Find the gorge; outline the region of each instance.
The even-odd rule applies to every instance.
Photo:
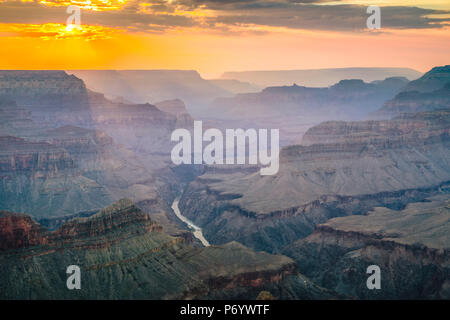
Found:
[[[361,80],[344,79],[328,88],[311,88],[296,86],[275,87],[216,99],[213,108],[227,108],[226,114],[251,123],[260,130],[282,123],[277,171],[271,175],[260,175],[265,163],[203,163],[172,163],[171,155],[176,141],[170,141],[171,134],[186,127],[194,130],[200,119],[192,117],[183,101],[167,94],[166,100],[151,104],[144,100],[136,104],[124,98],[106,96],[87,87],[81,79],[60,71],[0,71],[0,273],[1,299],[256,299],[262,291],[277,299],[449,299],[448,202],[450,191],[450,114],[448,101],[448,66],[433,69],[413,82],[398,77],[366,83]],[[66,292],[64,269],[73,264],[80,266],[85,292]],[[380,265],[384,291],[368,291],[365,286],[367,265]],[[131,88],[139,77],[156,76],[160,73],[126,72],[111,80],[110,94],[129,77]],[[205,130],[229,128],[230,118],[204,120]],[[298,116],[313,110],[318,117],[305,124]],[[186,73],[212,90],[216,90],[193,73]],[[261,111],[267,111],[267,117],[252,117]],[[144,84],[139,84],[139,93],[144,93]]]

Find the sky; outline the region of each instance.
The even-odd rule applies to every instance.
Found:
[[[336,1],[318,0],[81,0],[77,1],[61,0],[0,0],[0,69],[170,69],[197,70],[206,78],[216,78],[226,71],[307,69],[342,67],[408,67],[424,72],[435,66],[450,64],[450,0],[340,0]],[[371,30],[366,27],[366,20],[371,15],[366,12],[368,5],[378,5],[381,11],[381,29]],[[71,4],[80,7],[80,28],[68,27],[67,20],[71,14],[66,11]]]

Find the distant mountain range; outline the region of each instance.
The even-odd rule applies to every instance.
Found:
[[[218,117],[222,116],[234,118],[251,117],[255,119],[262,118],[269,118],[298,117],[322,121],[334,119],[360,119],[381,107],[383,103],[405,87],[408,83],[407,78],[389,78],[373,83],[367,83],[359,79],[343,80],[327,88],[314,88],[299,86],[295,84],[291,86],[269,87],[257,93],[249,93],[239,94],[233,97],[216,99],[211,110]]]
[[[391,77],[404,77],[410,80],[418,79],[422,74],[415,70],[408,68],[365,68],[343,68],[292,70],[243,71],[239,72],[225,72],[220,79],[232,79],[250,83],[259,87],[280,86],[289,86],[295,83],[300,86],[319,87],[325,87],[330,86],[344,79],[360,79],[366,82],[370,82]]]
[[[264,88],[250,83],[232,79],[211,79],[213,80],[208,80],[215,85],[220,87],[233,94],[243,93],[258,92],[260,91]]]
[[[387,100],[392,98],[408,85],[408,79],[400,77],[395,77],[369,83],[358,79],[342,80],[332,86],[323,88],[314,88],[295,85],[289,86],[269,87],[257,93],[243,93],[230,97],[215,99],[205,115],[209,118],[219,119],[226,122],[229,126],[250,127],[281,128],[281,145],[286,145],[299,143],[302,136],[308,128],[323,121],[332,120],[360,120],[366,118],[370,113],[379,109]]]
[[[344,68],[338,69],[299,70],[277,71],[234,72],[226,73],[220,79],[206,80],[201,77],[198,72],[187,70],[70,70],[66,72],[74,75],[83,80],[88,88],[94,91],[103,93],[108,98],[114,101],[128,101],[134,103],[154,103],[164,100],[180,99],[186,102],[189,113],[200,116],[207,111],[209,103],[216,98],[233,96],[233,94],[255,92],[259,91],[266,87],[273,86],[296,85],[315,87],[326,87],[345,79],[360,79],[366,82],[381,80],[391,77],[404,77],[411,80],[421,77],[420,73],[412,69],[392,68]]]
[[[187,107],[190,112],[200,109],[199,105],[203,105],[208,103],[217,97],[228,96],[232,94],[221,87],[209,81],[202,78],[198,72],[189,70],[71,70],[66,73],[72,74],[83,80],[88,88],[94,91],[103,93],[107,98],[114,99],[125,99],[134,103],[154,103],[165,100],[181,99],[187,103]]]

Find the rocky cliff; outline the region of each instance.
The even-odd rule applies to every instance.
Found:
[[[2,70],[0,73],[0,99],[12,100],[21,106],[32,112],[32,115],[35,120],[47,122],[54,126],[58,126],[63,124],[86,125],[92,125],[92,119],[90,115],[90,110],[88,102],[88,93],[83,81],[72,75],[70,76],[63,71],[26,71]]]
[[[46,244],[45,230],[30,217],[26,215],[17,213],[13,213],[6,211],[0,211],[0,250],[9,250],[41,245]]]
[[[101,94],[88,91],[81,80],[62,72],[32,71],[1,72],[3,92],[0,96],[0,135],[9,136],[2,141],[2,165],[0,209],[27,212],[36,218],[51,218],[55,221],[64,221],[63,216],[69,216],[100,208],[122,197],[129,197],[136,201],[153,200],[159,191],[170,200],[179,191],[178,180],[167,164],[171,148],[170,133],[178,126],[185,125],[192,120],[188,114],[173,115],[162,111],[150,104],[137,105],[111,102]],[[23,105],[9,99],[20,101]]]
[[[424,202],[409,204],[405,209],[398,211],[382,208],[377,208],[366,215],[337,218],[333,219],[322,225],[317,226],[313,234],[288,246],[283,252],[296,260],[301,271],[322,286],[356,298],[365,299],[448,299],[450,294],[450,255],[448,239],[449,225],[449,195],[445,194],[431,198]],[[367,274],[366,270],[369,265],[378,265],[381,271],[381,290],[369,290],[366,285]]]
[[[0,209],[27,212],[36,218],[64,216],[100,208],[124,196],[128,196],[135,200],[149,199],[155,197],[156,192],[154,184],[156,180],[151,171],[141,163],[131,151],[124,147],[114,143],[112,139],[102,131],[71,126],[65,126],[53,129],[40,128],[32,134],[28,135],[26,139],[8,136],[0,137],[0,172]]]
[[[443,88],[430,92],[407,91],[399,93],[394,99],[388,101],[378,110],[370,115],[371,118],[384,119],[389,119],[404,113],[411,113],[438,110],[450,109],[450,78],[449,81]]]
[[[41,171],[46,172],[56,173],[61,170],[74,168],[74,164],[68,153],[63,149],[47,143],[30,142],[20,138],[8,136],[0,136],[0,172],[6,174],[20,172],[37,173]]]
[[[446,109],[450,109],[450,66],[435,67],[418,79],[410,82],[405,88],[392,99],[388,101],[378,110],[370,114],[369,118],[380,119],[388,119],[399,115],[403,113],[410,113]]]
[[[432,92],[436,90],[440,89],[450,82],[450,65],[446,65],[444,66],[440,66],[432,68],[432,69],[419,78],[409,83],[403,91],[417,91],[423,93],[428,92]]]
[[[0,98],[0,135],[4,136],[8,135],[20,137],[32,136],[41,129],[32,119],[31,112],[22,107],[19,106],[13,101]]]
[[[25,129],[30,125],[29,120],[34,120],[34,125],[43,128],[56,128],[66,126],[74,126],[91,129],[100,129],[114,139],[115,143],[122,144],[136,152],[152,153],[156,154],[170,152],[170,133],[177,127],[184,126],[190,124],[190,117],[187,113],[175,115],[160,110],[154,106],[147,103],[139,104],[113,102],[105,98],[103,94],[89,91],[82,80],[73,75],[69,75],[63,71],[0,71],[0,111]],[[9,127],[11,135],[33,135],[30,129],[25,130],[13,129],[12,125],[5,122],[1,129]]]
[[[66,149],[44,142],[35,142],[15,137],[7,136],[0,139],[0,209],[7,210],[13,210],[17,212],[31,212],[34,217],[55,216],[102,207],[112,200],[111,194],[106,188],[87,176],[79,167],[79,163]]]
[[[130,104],[113,103],[107,99],[101,94],[90,92],[89,97],[89,101],[93,114],[95,120],[96,128],[103,130],[111,136],[116,143],[122,144],[131,150],[141,155],[147,155],[170,154],[171,146],[170,136],[172,131],[177,127],[180,121],[184,121],[186,115],[176,115],[162,111],[155,106],[150,104]]]
[[[280,171],[274,176],[260,176],[258,172],[250,173],[236,170],[231,172],[207,171],[188,186],[180,202],[180,209],[190,219],[203,228],[204,235],[213,243],[222,243],[234,238],[254,248],[274,251],[296,239],[308,235],[316,225],[334,217],[366,212],[375,206],[388,206],[399,209],[409,201],[423,199],[424,196],[438,192],[450,182],[449,127],[449,111],[417,114],[385,122],[327,122],[311,129],[305,135],[304,141],[307,145],[284,147],[280,154]]]
[[[177,121],[175,126],[178,128],[184,128],[189,129],[193,127],[193,120],[190,114],[189,114],[183,101],[179,99],[175,99],[173,100],[167,100],[156,103],[155,102],[155,106],[162,111],[175,115],[177,117]]]
[[[255,252],[237,243],[231,243],[223,246],[203,248],[195,248],[185,243],[183,239],[169,236],[142,211],[127,200],[122,200],[87,218],[78,218],[66,223],[59,229],[51,232],[42,228],[27,216],[4,212],[0,212],[0,281],[2,289],[0,295],[1,299],[151,299],[224,297],[231,298],[256,296],[262,290],[269,290],[279,297],[280,287],[284,282],[294,288],[290,297],[296,294],[307,296],[306,283],[311,287],[309,297],[333,297],[332,292],[316,286],[297,273],[295,264],[290,258]],[[70,265],[78,265],[81,270],[81,290],[67,290],[65,269]]]

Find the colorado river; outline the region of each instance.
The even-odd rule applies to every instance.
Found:
[[[177,198],[173,201],[172,206],[172,208],[178,218],[188,225],[189,229],[193,229],[193,235],[198,239],[199,239],[204,246],[210,246],[209,242],[204,238],[201,228],[197,226],[187,218],[182,215],[180,211],[178,206],[179,200],[179,198]]]

